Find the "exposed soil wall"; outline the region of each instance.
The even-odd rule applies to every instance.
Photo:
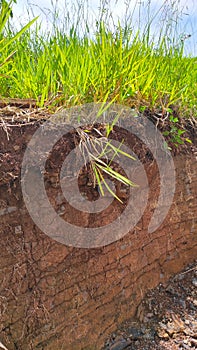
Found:
[[[105,340],[120,323],[133,315],[147,290],[166,280],[196,258],[197,254],[197,162],[194,154],[184,154],[175,156],[174,160],[176,171],[176,191],[173,204],[168,215],[160,228],[153,233],[149,234],[147,229],[153,209],[152,204],[147,207],[142,218],[135,228],[120,240],[102,248],[92,249],[79,249],[65,246],[51,239],[38,229],[29,215],[23,200],[20,181],[20,171],[22,159],[27,144],[40,122],[24,125],[17,125],[9,128],[9,141],[4,126],[0,128],[0,236],[1,240],[0,269],[0,340],[6,345],[9,350],[28,350],[32,349],[57,350],[101,349]],[[150,160],[145,164],[150,190],[149,203],[155,203],[159,190],[156,164]],[[62,205],[61,201],[57,200],[59,188],[54,179],[55,175],[52,168],[48,176],[48,192],[57,209]],[[120,204],[116,203],[103,217],[96,219],[104,224],[108,222],[110,215],[114,215],[121,211]],[[79,225],[85,223],[91,227],[93,219],[86,214],[78,218],[72,213],[65,212],[65,216],[74,215]]]

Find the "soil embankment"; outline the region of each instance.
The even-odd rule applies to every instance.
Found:
[[[0,327],[1,341],[10,350],[62,349],[67,350],[93,349],[100,350],[108,336],[116,329],[120,323],[130,318],[136,311],[139,304],[147,291],[166,281],[173,275],[195,260],[197,253],[197,164],[195,154],[189,152],[174,156],[176,175],[176,189],[173,204],[163,224],[154,232],[149,234],[147,228],[159,194],[158,171],[157,166],[152,159],[147,158],[144,164],[149,184],[149,204],[135,229],[125,235],[122,239],[102,248],[92,249],[80,249],[63,245],[53,240],[40,231],[31,218],[24,204],[21,188],[20,173],[24,151],[33,134],[40,125],[40,121],[31,121],[24,123],[1,123],[0,128],[0,235],[1,243],[0,266]],[[77,224],[92,227],[93,223],[105,225],[122,211],[119,203],[113,202],[102,216],[93,217],[84,212],[78,216],[62,197],[61,188],[57,181],[57,169],[54,162],[58,163],[56,154],[49,164],[46,173],[46,189],[55,210],[64,210],[60,213],[64,218],[73,217]],[[65,150],[69,151],[70,143],[64,142]],[[122,195],[126,205],[127,198]],[[36,174],[32,181],[36,183]],[[137,179],[140,183],[140,173]]]

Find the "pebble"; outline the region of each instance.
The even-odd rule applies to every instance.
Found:
[[[173,288],[175,287],[173,287],[170,285],[169,284],[166,288],[166,292],[174,296],[176,296],[177,295],[178,297],[177,291]]]
[[[119,341],[111,346],[109,349],[110,350],[123,350],[127,348],[131,343],[131,341],[127,340],[129,341],[125,341],[125,340],[123,341]]]
[[[182,344],[183,349],[190,350],[192,348],[188,345],[183,343]]]
[[[136,328],[129,328],[128,331],[129,337],[133,340],[137,340],[143,337],[143,335],[144,335],[142,331]]]
[[[185,310],[186,308],[186,304],[185,300],[181,299],[179,299],[178,302]]]
[[[196,287],[197,287],[197,278],[193,278],[192,280],[192,284]]]
[[[190,323],[190,321],[186,319],[185,322],[186,325],[189,325]]]

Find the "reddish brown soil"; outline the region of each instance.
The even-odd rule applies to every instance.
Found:
[[[53,240],[41,232],[31,219],[24,204],[21,188],[20,178],[21,162],[27,145],[33,134],[47,116],[45,110],[28,106],[28,101],[16,101],[11,105],[0,103],[0,194],[0,212],[1,216],[0,235],[1,243],[0,266],[0,340],[10,350],[101,350],[105,341],[115,329],[120,329],[111,339],[106,349],[117,350],[127,349],[144,350],[152,349],[167,350],[181,335],[188,342],[180,345],[183,349],[192,348],[196,339],[193,326],[195,316],[191,304],[196,307],[195,280],[195,271],[191,265],[190,270],[178,279],[179,287],[172,280],[169,284],[174,290],[164,284],[169,277],[178,272],[185,266],[195,260],[197,251],[196,200],[197,193],[196,162],[194,145],[182,146],[173,152],[178,156],[174,157],[177,178],[177,186],[173,204],[162,226],[152,235],[147,234],[147,228],[159,194],[158,185],[158,170],[151,154],[132,138],[128,143],[140,158],[147,173],[150,190],[150,201],[141,219],[135,229],[113,244],[95,249],[81,249],[65,246]],[[57,152],[50,156],[46,168],[45,181],[47,193],[55,210],[66,219],[74,218],[79,226],[84,227],[104,226],[115,218],[122,210],[120,203],[114,201],[104,213],[95,217],[84,212],[79,216],[62,198],[60,185],[57,180],[59,168],[64,160],[60,153],[57,159]],[[87,186],[90,179],[82,172],[79,182],[80,190],[93,201],[99,195],[92,186]],[[120,327],[123,321],[128,320],[135,312],[142,299],[144,300],[138,308],[138,319],[132,320]],[[72,147],[72,138],[65,140],[64,156]],[[172,332],[169,328],[177,318],[181,326]],[[163,284],[143,298],[148,289],[154,288],[161,280]],[[63,150],[63,140],[59,141],[53,151]],[[123,187],[122,198],[126,206],[127,196]],[[35,172],[32,176],[35,184],[39,175]],[[185,329],[189,329],[190,335],[183,333],[183,322]],[[177,308],[172,308],[172,301],[176,302]],[[159,326],[164,328],[164,333],[158,331]],[[123,339],[128,339],[127,348]],[[117,129],[114,137],[118,136]],[[137,180],[142,182],[139,175]],[[178,155],[181,149],[183,154]]]

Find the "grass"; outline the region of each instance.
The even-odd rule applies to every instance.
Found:
[[[180,118],[196,118],[197,82],[197,57],[184,57],[184,44],[183,33],[178,32],[180,16],[179,6],[179,0],[165,0],[161,8],[151,15],[151,0],[147,1],[146,7],[136,5],[139,14],[138,27],[133,24],[134,11],[129,8],[131,1],[127,2],[127,15],[123,23],[113,21],[113,17],[108,1],[101,1],[101,6],[98,18],[91,23],[87,19],[83,20],[84,11],[88,9],[88,2],[84,2],[83,6],[78,3],[77,17],[73,15],[73,21],[68,11],[63,23],[59,26],[57,8],[54,8],[53,19],[53,26],[51,32],[43,32],[38,22],[32,27],[33,20],[18,32],[13,28],[9,19],[12,13],[13,1],[7,2],[2,0],[0,18],[0,98],[27,98],[36,99],[38,106],[53,112],[61,108],[93,102],[114,102],[135,108],[142,112],[147,110],[161,119],[167,121],[171,128],[164,132],[177,145],[186,141],[190,142],[189,138],[184,138],[184,132],[178,124]],[[123,181],[127,181],[126,178],[120,179],[120,175],[112,173],[114,169],[97,159],[92,161],[92,168],[102,193],[101,181],[105,184],[103,172],[110,174]],[[141,27],[141,17],[146,9],[147,22]],[[161,24],[156,33],[152,30],[158,26],[157,20]]]
[[[106,4],[102,4],[104,8],[100,9],[100,20],[97,20],[94,33],[90,35],[90,24],[85,22],[86,28],[82,34],[79,29],[80,22],[73,26],[72,22],[62,29],[57,27],[57,22],[54,18],[54,26],[51,34],[41,32],[39,25],[26,29],[17,40],[9,41],[16,36],[15,29],[4,23],[4,28],[0,27],[1,35],[5,38],[4,43],[0,42],[0,62],[4,63],[0,68],[0,75],[1,97],[7,97],[32,98],[37,100],[40,106],[69,106],[89,102],[112,101],[141,109],[148,108],[164,112],[174,104],[183,111],[185,115],[196,114],[197,82],[197,58],[184,57],[183,52],[184,41],[180,39],[180,35],[175,30],[178,20],[173,18],[169,19],[156,38],[150,36],[152,23],[155,18],[149,18],[149,22],[145,25],[142,33],[138,30],[132,28],[131,19],[123,28],[120,24],[114,25],[113,31],[107,20],[103,21],[103,15]],[[176,34],[178,37],[169,37],[170,33]],[[160,8],[160,13],[164,10],[164,6]]]

